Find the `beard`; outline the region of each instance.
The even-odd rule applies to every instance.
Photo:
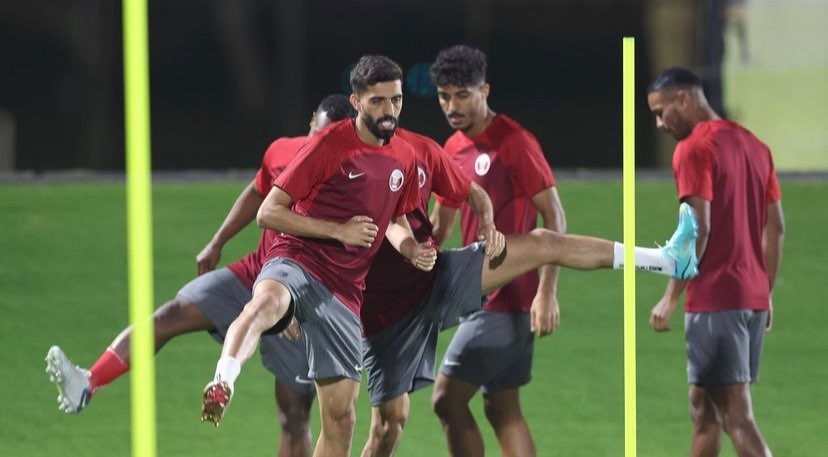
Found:
[[[396,131],[397,125],[397,118],[390,116],[385,116],[375,119],[366,114],[363,117],[363,121],[365,125],[373,135],[379,139],[386,141],[389,141]],[[379,124],[386,121],[389,121],[393,123],[393,128],[386,130],[379,128]]]

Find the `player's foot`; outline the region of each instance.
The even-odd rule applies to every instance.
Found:
[[[233,390],[231,385],[225,381],[214,381],[205,386],[202,406],[201,421],[209,421],[218,427],[225,411],[229,405],[233,395]]]
[[[49,350],[45,359],[47,364],[46,372],[59,391],[57,399],[59,410],[68,413],[79,413],[89,402],[91,397],[90,384],[90,372],[73,364],[58,346],[52,346]]]
[[[677,229],[662,249],[663,255],[674,264],[674,272],[673,277],[680,280],[690,279],[698,275],[698,262],[696,254],[696,242],[698,235],[698,223],[693,209],[688,203],[681,203],[679,211],[679,219]]]

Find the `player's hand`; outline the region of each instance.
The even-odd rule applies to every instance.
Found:
[[[331,235],[346,246],[367,247],[371,247],[378,233],[378,227],[373,222],[371,218],[363,215],[353,217],[345,223],[340,225],[339,230],[335,233]]]
[[[286,328],[279,335],[286,340],[295,342],[299,340],[300,336],[300,330],[298,320],[294,317]]]
[[[424,271],[430,271],[436,263],[437,255],[437,251],[431,242],[423,242],[415,244],[412,251],[408,257],[411,263],[417,268]]]
[[[553,333],[558,327],[560,323],[560,314],[559,305],[556,296],[546,296],[536,295],[532,303],[530,311],[530,325],[531,331],[540,337],[544,337]]]
[[[649,325],[657,332],[661,332],[670,331],[669,320],[675,309],[678,301],[671,300],[667,297],[663,297],[652,309],[649,321]]]
[[[201,275],[215,269],[219,262],[221,257],[221,247],[215,245],[211,242],[206,245],[196,257],[198,275]]]
[[[505,247],[505,236],[501,232],[497,230],[493,224],[485,224],[478,227],[478,241],[486,241],[486,256],[490,259],[494,259],[501,255]]]
[[[765,331],[767,333],[768,333],[772,330],[773,324],[773,312],[774,314],[772,298],[770,298],[769,301],[769,306],[766,324]]]

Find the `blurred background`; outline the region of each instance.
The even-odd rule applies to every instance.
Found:
[[[668,65],[691,66],[704,77],[712,103],[729,117],[742,122],[771,146],[780,170],[828,170],[828,50],[828,3],[823,0],[459,0],[332,1],[326,0],[150,0],[149,5],[153,168],[157,170],[255,168],[266,145],[275,137],[304,134],[314,105],[326,94],[346,91],[349,66],[365,53],[383,53],[398,61],[409,75],[402,124],[442,141],[451,133],[428,86],[426,67],[441,48],[463,42],[481,47],[489,55],[492,109],[517,119],[537,135],[553,168],[618,168],[621,163],[621,36],[637,37],[637,131],[639,167],[667,167],[674,143],[656,132],[646,105],[645,88],[654,75]],[[122,170],[124,162],[121,3],[104,0],[32,0],[0,4],[0,170],[44,171],[69,169]]]

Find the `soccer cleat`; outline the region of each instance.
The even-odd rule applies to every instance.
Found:
[[[673,276],[675,279],[684,280],[692,278],[698,275],[698,262],[696,254],[696,242],[698,235],[698,222],[693,209],[688,203],[681,203],[679,211],[679,218],[678,225],[675,232],[662,249],[663,256],[674,264],[674,272]]]
[[[233,390],[231,385],[225,381],[214,381],[205,386],[202,407],[201,420],[211,422],[218,427],[225,411],[229,405],[233,395]]]
[[[57,399],[58,409],[66,413],[80,413],[91,399],[90,380],[90,372],[73,364],[58,346],[52,346],[49,350],[45,359],[47,363],[46,372],[59,391]]]

